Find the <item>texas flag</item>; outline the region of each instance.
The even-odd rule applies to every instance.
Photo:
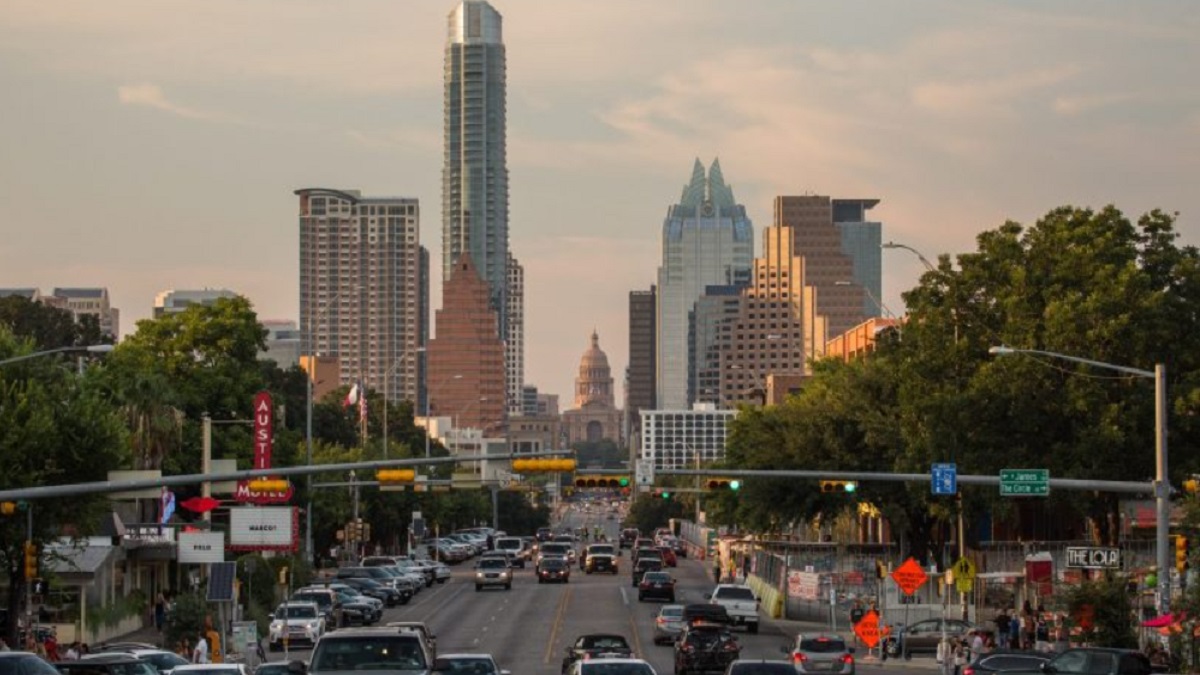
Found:
[[[342,405],[347,408],[354,405],[359,402],[360,396],[360,388],[358,383],[356,382],[349,391]]]

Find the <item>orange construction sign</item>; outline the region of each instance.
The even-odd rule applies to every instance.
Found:
[[[910,557],[899,567],[893,571],[891,576],[895,581],[900,589],[907,595],[912,595],[926,582],[928,578],[926,573],[916,561]]]
[[[874,648],[879,642],[881,638],[879,623],[879,616],[875,610],[869,610],[858,623],[854,625],[854,633],[866,644],[869,649]]]

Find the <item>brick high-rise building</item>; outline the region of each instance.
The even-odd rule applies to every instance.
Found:
[[[426,351],[428,367],[427,381],[431,415],[435,417],[451,417],[455,428],[472,428],[481,430],[486,435],[500,435],[505,431],[506,415],[505,358],[503,341],[499,338],[497,314],[490,304],[489,286],[478,274],[470,256],[464,256],[459,259],[443,288],[443,307],[436,312],[436,336],[430,340]]]
[[[417,199],[394,197],[363,197],[357,190],[298,189],[299,205],[301,353],[338,358],[340,385],[360,381],[368,387],[388,394],[390,400],[416,400],[420,319],[419,314],[419,205]]]
[[[878,289],[864,290],[879,277],[872,277],[870,261],[862,260],[856,270],[855,257],[847,249],[844,232],[836,223],[835,206],[842,202],[859,205],[860,216],[878,200],[834,200],[827,196],[806,195],[802,196],[777,196],[774,203],[774,225],[793,228],[795,235],[795,254],[803,256],[807,284],[817,288],[817,311],[828,319],[828,335],[841,334],[864,320],[870,306],[868,302],[872,293],[878,298]],[[864,256],[870,254],[881,259],[881,252],[876,244],[874,251],[858,254]],[[838,208],[839,215],[845,210]]]

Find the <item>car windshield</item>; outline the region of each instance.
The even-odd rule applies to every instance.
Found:
[[[628,662],[612,662],[598,661],[584,664],[581,669],[582,675],[653,675],[653,671],[646,663]]]
[[[541,548],[541,552],[544,554],[556,554],[565,555],[566,553],[571,547],[564,544],[556,543],[546,543]]]
[[[413,670],[424,670],[427,664],[418,640],[415,636],[372,636],[368,637],[321,640],[310,670],[316,672],[326,671]]]
[[[672,579],[669,574],[664,572],[649,572],[644,576],[644,580],[651,582],[657,582],[661,583],[668,582]]]
[[[332,604],[332,600],[329,595],[321,593],[297,593],[293,598],[294,600],[308,602],[314,602],[320,607],[324,608]]]
[[[624,637],[617,635],[605,635],[603,636],[586,636],[580,639],[579,646],[585,649],[612,649],[629,650],[628,644]]]
[[[495,545],[497,549],[510,550],[519,550],[522,546],[522,542],[519,540],[502,540],[496,541]]]
[[[609,545],[594,545],[588,548],[590,554],[612,554],[615,550],[613,546]]]
[[[674,620],[681,619],[683,615],[683,607],[666,607],[660,610],[660,616],[665,618]]]
[[[845,643],[842,639],[824,638],[806,638],[801,640],[800,645],[800,650],[804,652],[815,653],[828,653],[843,652],[847,649]]]
[[[504,559],[496,558],[485,558],[480,560],[479,565],[480,568],[493,569],[502,569],[507,568],[508,564]]]
[[[40,658],[31,654],[27,656],[15,656],[7,658],[0,658],[0,675],[58,675],[59,671]]]
[[[160,652],[156,653],[144,654],[139,657],[147,661],[159,671],[163,672],[171,670],[177,666],[188,664],[189,661],[176,654],[169,652]]]
[[[278,608],[275,613],[276,618],[315,618],[317,614],[316,608],[311,606],[286,605]]]
[[[542,562],[542,569],[553,570],[562,569],[566,567],[565,561],[561,558],[548,558]]]
[[[726,587],[718,589],[714,595],[714,599],[729,600],[741,600],[754,601],[755,597],[750,589],[745,587]]]

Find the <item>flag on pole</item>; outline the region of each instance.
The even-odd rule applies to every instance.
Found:
[[[360,398],[359,384],[356,381],[349,391],[343,403],[344,407],[349,407],[354,405],[359,402]]]
[[[176,498],[174,493],[164,488],[160,498],[160,524],[167,524],[169,520],[176,510]]]
[[[368,410],[367,396],[363,395],[360,395],[359,400],[359,418],[361,422],[365,422],[367,420]]]

